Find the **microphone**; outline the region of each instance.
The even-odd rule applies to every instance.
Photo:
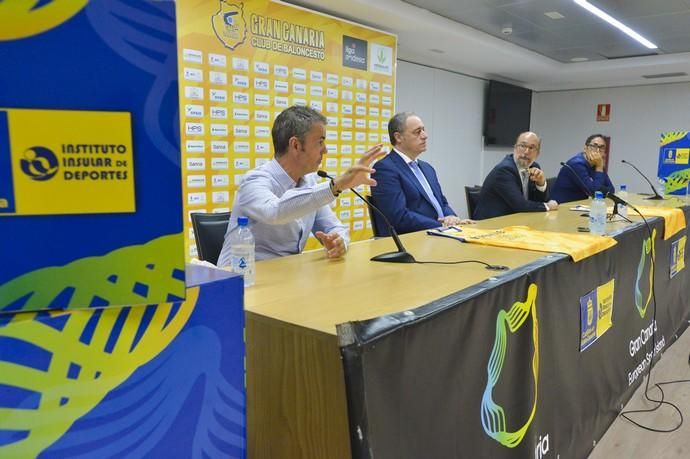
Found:
[[[564,162],[560,162],[560,165],[567,168],[572,174],[576,179],[580,186],[582,191],[589,197],[593,197],[593,194],[585,184],[575,170],[568,164]]]
[[[393,226],[382,211],[375,206],[368,200],[358,193],[354,188],[350,188],[350,190],[367,204],[369,208],[373,210],[382,217],[398,250],[395,252],[388,252],[371,258],[371,261],[402,263],[415,263],[416,261],[412,255],[406,251],[396,231]],[[326,178],[332,181],[335,179],[324,171],[318,169],[317,174],[319,177]]]
[[[630,205],[629,203],[613,193],[607,193],[605,197],[610,199],[616,204],[626,205],[626,206]]]
[[[633,209],[637,213],[641,215],[639,211],[630,203],[611,192],[607,192],[605,197],[610,199],[614,202],[613,211],[611,217],[612,219],[615,215],[619,215],[626,220],[632,224],[632,221],[622,215],[618,213],[617,208],[618,205],[622,205],[627,206]]]
[[[642,173],[636,166],[629,162],[625,160],[621,160],[621,162],[630,166],[638,172],[647,182],[650,186],[653,192],[653,196],[648,197],[643,199],[656,200],[662,200],[664,199],[658,192],[654,186],[644,173]]]

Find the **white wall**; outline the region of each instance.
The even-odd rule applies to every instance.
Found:
[[[445,195],[453,209],[462,217],[467,217],[464,185],[480,184],[483,178],[479,172],[482,155],[482,135],[484,104],[486,81],[424,66],[398,61],[397,68],[396,111],[413,111],[421,117],[430,136],[427,151],[420,157],[432,164],[436,170]]]
[[[564,161],[582,149],[586,136],[597,132],[611,136],[611,144],[609,164],[609,174],[616,187],[623,183],[628,185],[629,190],[648,192],[650,187],[634,170],[619,161],[625,159],[633,163],[654,182],[658,163],[659,139],[662,132],[677,130],[690,131],[690,83],[660,85],[587,90],[578,90],[538,93],[533,94],[531,128],[542,137],[542,151],[538,161],[549,176],[556,175],[560,167],[559,162]],[[599,103],[611,103],[610,122],[596,122],[596,108]]]
[[[548,177],[557,175],[560,168],[559,164],[581,150],[587,136],[598,132],[611,137],[609,173],[616,187],[625,182],[631,191],[649,192],[649,186],[634,170],[619,161],[625,159],[633,163],[654,181],[658,163],[659,137],[662,132],[677,130],[690,131],[690,83],[630,87],[533,93],[531,128],[542,137],[542,151],[538,160]],[[484,151],[482,144],[482,132],[486,81],[424,66],[399,61],[397,69],[397,94],[396,111],[415,111],[423,119],[430,135],[428,150],[421,156],[435,167],[445,194],[453,208],[462,216],[467,216],[464,185],[480,184],[491,169],[510,149],[493,149]],[[610,122],[596,122],[596,108],[599,103],[611,103]]]

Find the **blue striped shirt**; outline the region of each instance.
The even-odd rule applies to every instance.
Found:
[[[349,238],[348,227],[341,223],[328,205],[335,199],[330,189],[328,182],[318,183],[316,174],[306,174],[296,184],[278,162],[274,159],[245,174],[241,184],[235,194],[232,215],[218,262],[219,267],[230,265],[230,254],[229,233],[237,227],[237,216],[247,216],[255,239],[257,260],[273,258],[302,252],[310,233],[321,231],[327,233],[335,231],[341,235],[347,245]]]

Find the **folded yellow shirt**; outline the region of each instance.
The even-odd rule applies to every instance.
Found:
[[[496,246],[522,249],[545,252],[559,252],[568,254],[576,262],[612,247],[617,243],[615,239],[607,236],[588,235],[535,230],[525,226],[511,226],[500,229],[491,230],[474,228],[470,226],[464,226],[458,231],[444,231],[443,235],[461,239],[465,242]]]
[[[665,223],[664,240],[668,239],[672,236],[686,227],[684,212],[678,208],[657,207],[639,206],[635,206],[645,217],[650,216],[656,216],[664,218]],[[633,213],[629,212],[629,217]]]

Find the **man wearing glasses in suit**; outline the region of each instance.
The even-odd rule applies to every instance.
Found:
[[[539,155],[541,142],[540,138],[533,132],[523,132],[518,137],[515,144],[513,154],[506,155],[504,159],[492,169],[484,180],[473,219],[483,219],[501,216],[519,212],[540,212],[558,209],[558,202],[549,199],[549,192],[544,174],[536,160]]]

